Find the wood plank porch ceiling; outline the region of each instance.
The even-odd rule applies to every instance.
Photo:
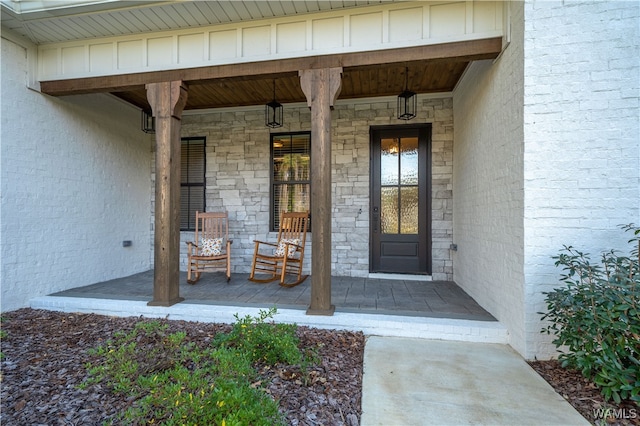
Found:
[[[343,67],[342,88],[338,99],[349,99],[385,96],[395,96],[405,89],[405,70],[408,69],[408,89],[421,94],[452,91],[471,61],[497,58],[502,46],[501,38],[486,39],[373,52],[363,52],[290,59],[134,74],[41,82],[41,89],[43,93],[55,96],[102,92],[108,92],[144,110],[150,110],[144,84],[153,82],[181,80],[188,84],[189,90],[185,110],[257,105],[265,104],[273,99],[274,81],[276,98],[281,103],[307,102],[299,82],[298,71],[304,69]]]

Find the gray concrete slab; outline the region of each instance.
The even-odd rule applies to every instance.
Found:
[[[420,316],[494,322],[496,319],[479,305],[467,294],[453,282],[439,281],[415,281],[399,279],[392,279],[345,277],[332,277],[332,302],[338,311],[405,316]],[[293,288],[280,287],[276,281],[268,284],[257,284],[248,280],[249,273],[235,273],[228,283],[223,272],[205,273],[196,285],[186,284],[186,271],[180,274],[180,295],[186,300],[182,303],[203,304],[235,304],[240,306],[261,305],[307,309],[311,299],[310,278],[300,285]],[[151,300],[153,296],[153,271],[151,270],[129,276],[81,287],[77,287],[57,293],[51,296],[94,298],[129,300]]]
[[[365,347],[361,426],[383,425],[388,426],[439,425],[586,425],[590,424],[543,379],[514,351],[508,345],[460,342],[422,339],[368,336]]]

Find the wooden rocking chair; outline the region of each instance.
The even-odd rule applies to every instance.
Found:
[[[188,261],[187,282],[194,285],[200,278],[201,273],[207,271],[224,268],[226,272],[227,282],[230,280],[231,275],[230,260],[232,240],[228,238],[228,212],[196,212],[195,232],[194,237],[196,242],[187,242],[188,248]]]
[[[280,285],[284,287],[293,287],[303,282],[309,275],[302,275],[304,252],[309,216],[309,212],[292,212],[288,213],[283,211],[281,215],[280,226],[276,243],[271,243],[259,241],[255,241],[255,250],[249,280],[259,283],[265,283],[280,279]],[[292,274],[296,276],[296,280],[292,283],[285,283],[285,274]],[[266,279],[255,278],[256,273],[269,275]]]

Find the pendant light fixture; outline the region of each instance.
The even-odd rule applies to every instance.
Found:
[[[405,90],[398,96],[397,103],[398,115],[397,119],[408,120],[412,119],[416,117],[417,104],[417,96],[415,92],[408,90],[408,66],[405,69]]]
[[[273,82],[273,100],[265,105],[265,124],[267,127],[274,128],[282,127],[283,123],[283,107],[280,103],[276,101],[275,80]]]

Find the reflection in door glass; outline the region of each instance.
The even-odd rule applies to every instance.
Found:
[[[402,140],[400,153],[401,153],[400,163],[401,167],[400,171],[401,175],[401,185],[418,185],[418,137],[415,138],[403,138]]]
[[[398,139],[389,138],[391,139],[381,139],[381,185],[398,185],[398,163],[399,143]]]
[[[383,234],[397,234],[399,229],[398,218],[398,188],[394,186],[395,187],[385,187],[381,188],[381,230]]]
[[[383,234],[418,234],[418,137],[402,138],[403,139],[393,138],[381,139],[381,155],[380,159],[381,177],[381,229]]]
[[[410,187],[401,187],[401,198],[400,221],[401,225],[400,234],[418,234],[418,186],[412,186]]]

